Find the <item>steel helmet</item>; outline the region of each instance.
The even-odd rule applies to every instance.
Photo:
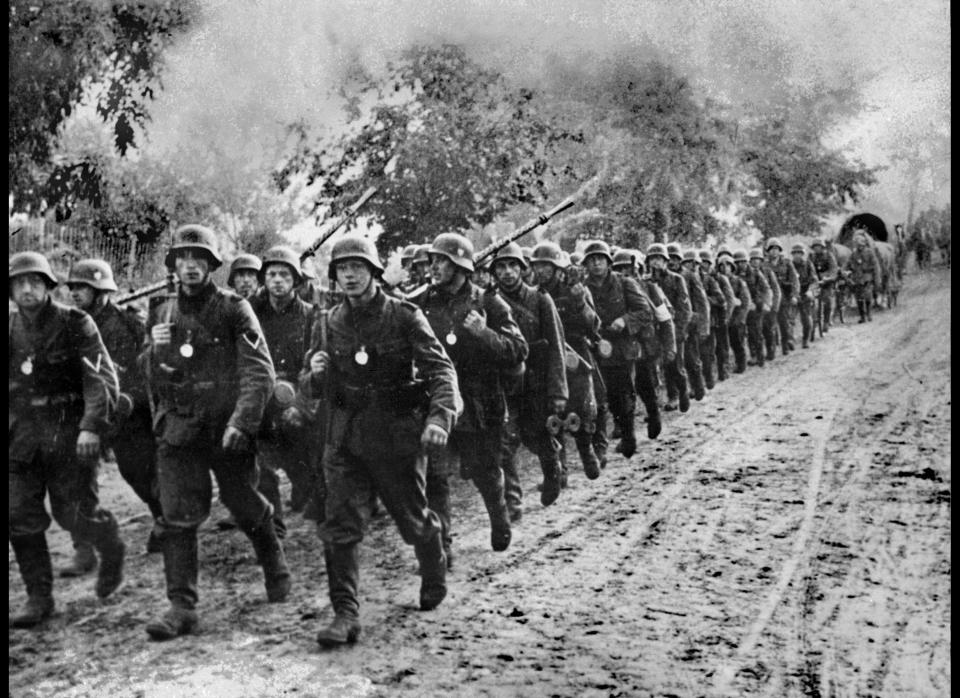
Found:
[[[550,241],[545,241],[540,243],[532,250],[531,257],[531,262],[544,262],[549,263],[559,268],[565,267],[563,256],[563,251],[557,243]]]
[[[806,249],[804,245],[800,243],[797,243],[792,246],[791,253],[799,253],[804,254],[806,253]]]
[[[574,252],[569,254],[569,261],[570,265],[577,266],[581,264],[583,260],[583,256],[580,253]]]
[[[817,246],[826,247],[825,240],[821,237],[817,237],[812,240],[811,245],[812,248],[816,248]]]
[[[710,250],[705,248],[698,251],[698,255],[701,262],[713,264],[714,260],[713,256]]]
[[[383,274],[384,269],[373,241],[358,234],[354,233],[345,235],[335,242],[331,251],[331,258],[328,270],[328,276],[332,282],[336,280],[336,264],[347,259],[359,259],[365,261],[372,267],[374,276],[378,277]]]
[[[586,262],[589,257],[593,255],[602,255],[606,257],[612,266],[613,258],[609,245],[605,242],[601,240],[588,241],[583,253],[583,261]]]
[[[532,258],[532,248],[528,246],[520,247],[521,253],[524,260],[528,265]]]
[[[445,256],[455,265],[469,272],[473,272],[475,268],[474,261],[474,245],[464,236],[457,233],[442,233],[436,237],[429,248],[428,253]]]
[[[261,283],[264,283],[267,267],[271,264],[284,264],[289,267],[294,278],[294,285],[299,285],[302,281],[302,273],[299,256],[291,247],[280,245],[269,249],[264,255],[261,268],[258,273],[258,277]]]
[[[661,257],[664,259],[668,259],[667,247],[661,243],[653,243],[647,248],[646,256],[648,260],[652,257]]]
[[[672,242],[666,245],[667,258],[671,258],[673,257],[682,258],[682,250],[680,244],[676,242]]]
[[[417,246],[412,260],[412,264],[429,263],[429,251],[431,246],[428,244],[422,244]]]
[[[39,253],[30,251],[25,251],[16,253],[10,257],[9,262],[8,280],[20,275],[31,273],[35,273],[43,277],[50,287],[58,286],[59,282],[57,278],[54,274],[48,259],[43,255]]]
[[[498,251],[493,258],[490,264],[491,267],[494,267],[498,261],[511,259],[517,261],[523,269],[527,269],[529,266],[522,249],[516,242],[511,242]]]
[[[210,272],[222,266],[222,258],[219,252],[219,245],[216,235],[210,228],[197,224],[187,224],[174,231],[173,242],[165,258],[165,265],[173,270],[178,251],[191,249],[205,252],[208,258]]]
[[[300,264],[300,274],[303,280],[316,280],[317,276],[314,272],[313,266],[308,259],[304,259]]]
[[[643,266],[645,261],[645,257],[642,252],[636,249],[629,250],[632,252],[637,265],[641,267]]]
[[[763,260],[764,258],[763,250],[759,247],[755,247],[750,250],[749,255],[749,260],[758,259]]]
[[[732,251],[728,244],[724,243],[719,246],[717,250],[717,257],[724,254],[732,256]]]
[[[259,276],[262,266],[261,260],[255,255],[247,253],[241,253],[231,264],[227,281],[228,285],[232,285],[235,273],[239,271],[251,271],[255,273]]]
[[[682,259],[685,262],[690,261],[695,263],[699,261],[699,256],[697,250],[693,249],[688,249],[683,252]]]
[[[636,266],[637,262],[636,257],[632,250],[626,249],[620,249],[613,255],[612,264],[614,267],[628,265],[632,267]]]
[[[777,237],[772,237],[767,240],[764,250],[767,251],[771,249],[772,247],[776,247],[782,251],[783,251],[783,247],[781,242]]]
[[[409,244],[402,250],[401,255],[401,264],[404,264],[406,262],[411,262],[414,260],[415,254],[419,246],[415,244]]]
[[[98,259],[84,259],[73,265],[66,283],[70,285],[75,284],[85,284],[99,291],[118,291],[111,267],[106,261]]]
[[[742,248],[737,248],[733,253],[733,260],[736,262],[747,262],[749,258],[746,250]]]

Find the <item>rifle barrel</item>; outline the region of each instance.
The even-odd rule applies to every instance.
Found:
[[[356,215],[359,210],[378,190],[378,188],[371,186],[348,208],[346,212],[334,226],[328,231],[323,234],[300,255],[300,259],[301,263],[309,257],[313,256],[320,247],[325,242],[342,227]]]

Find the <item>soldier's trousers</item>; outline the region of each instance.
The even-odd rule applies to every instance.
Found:
[[[723,381],[727,379],[730,350],[730,346],[729,325],[721,325],[714,328],[715,342],[715,350],[717,379]]]
[[[821,287],[819,297],[822,327],[825,329],[830,326],[832,318],[835,299],[835,290],[833,286]]]
[[[657,362],[655,356],[645,352],[635,365],[635,385],[636,391],[646,411],[648,418],[654,417],[659,418],[660,410],[656,389],[657,385]]]
[[[813,312],[814,300],[801,295],[798,305],[798,313],[801,321],[802,341],[805,344],[814,339],[813,334]]]
[[[621,364],[601,364],[600,369],[606,389],[608,409],[625,439],[633,438],[636,395],[634,381],[634,361],[629,361]],[[606,440],[598,442],[597,433],[606,422],[598,420],[598,428],[594,435],[594,445],[599,457],[606,451]]]
[[[854,292],[856,299],[859,312],[861,318],[870,319],[873,296],[873,282],[866,282],[854,286]]]
[[[716,355],[717,330],[716,326],[712,326],[709,333],[700,339],[700,353],[702,364],[702,370],[704,383],[707,389],[714,389],[716,381],[714,366]]]
[[[240,528],[245,531],[256,529],[273,514],[272,506],[257,489],[258,474],[253,452],[231,453],[213,445],[197,444],[186,446],[174,446],[161,440],[157,452],[157,468],[160,498],[165,526],[180,529],[196,529],[209,516],[212,496],[211,470],[216,479],[221,500],[233,516]]]
[[[676,401],[680,396],[688,393],[688,378],[685,366],[686,366],[685,354],[687,341],[678,334],[676,342],[676,357],[671,361],[664,360],[663,367],[667,396],[670,402]]]
[[[781,347],[784,355],[795,348],[793,337],[793,331],[795,307],[789,300],[785,292],[784,298],[779,309],[777,318],[780,335]]]
[[[750,310],[747,315],[746,329],[747,335],[747,343],[750,350],[750,354],[760,367],[764,365],[764,351],[762,333],[762,319],[760,310]]]
[[[774,360],[778,343],[778,311],[769,310],[762,313],[762,331],[766,354],[766,360]]]
[[[329,595],[336,614],[358,617],[359,564],[358,547],[366,531],[372,512],[373,493],[378,493],[386,509],[393,519],[404,542],[421,550],[441,532],[441,519],[428,507],[426,489],[427,459],[416,454],[393,458],[359,458],[342,449],[337,451],[330,449],[325,453],[323,463],[327,494],[325,505],[326,519],[319,527],[319,536],[323,542],[328,574]]]
[[[735,373],[742,373],[746,370],[747,362],[747,354],[745,342],[746,338],[746,323],[732,323],[728,325],[728,335],[730,346],[734,356]]]
[[[540,405],[546,405],[546,397],[526,395],[510,395],[507,400],[508,406],[508,419],[504,428],[500,449],[500,465],[504,473],[505,497],[508,506],[516,507],[522,504],[522,491],[517,456],[520,445],[524,446],[538,457],[544,477],[549,477],[558,472],[560,465],[560,442],[551,436],[546,427],[547,414]]]
[[[8,463],[8,531],[10,537],[23,537],[45,532],[51,523],[51,516],[45,509],[45,498],[49,494],[51,515],[61,528],[69,532],[77,541],[99,547],[102,543],[115,538],[117,534],[117,521],[111,512],[100,506],[97,481],[98,461],[81,461],[66,451],[50,453],[38,450],[30,461],[10,459]],[[68,448],[75,449],[75,439]]]
[[[700,348],[700,325],[696,322],[691,322],[688,327],[686,339],[684,343],[684,362],[689,383],[693,397],[698,400],[703,399],[705,392],[705,386]]]

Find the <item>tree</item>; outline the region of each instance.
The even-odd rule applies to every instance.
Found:
[[[549,153],[559,142],[575,137],[541,115],[536,91],[509,86],[501,75],[470,60],[459,45],[417,46],[404,52],[398,62],[389,64],[382,79],[361,75],[345,106],[355,130],[326,144],[311,142],[309,130],[301,124],[292,126],[300,141],[294,153],[276,175],[277,186],[285,190],[299,173],[306,175],[308,185],[319,183],[314,209],[339,213],[371,185],[379,186],[379,193],[365,206],[364,214],[384,228],[381,238],[389,247],[418,242],[442,232],[486,225],[511,206],[523,203],[540,205],[548,194],[548,178],[555,173]],[[362,107],[373,100],[368,111]]]
[[[111,126],[115,148],[122,156],[135,145],[136,127],[142,128],[149,119],[147,108],[159,80],[162,50],[172,38],[189,24],[194,12],[193,0],[158,0],[149,3],[93,2],[82,0],[10,0],[8,17],[9,67],[8,185],[18,210],[40,212],[55,205],[59,219],[67,218],[79,200],[98,206],[103,200],[103,174],[96,159],[53,163],[53,154],[61,126],[86,95],[94,95],[98,115]]]

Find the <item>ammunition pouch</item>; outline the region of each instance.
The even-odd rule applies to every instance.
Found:
[[[430,397],[424,381],[414,381],[403,385],[385,387],[340,385],[333,391],[333,404],[338,408],[353,412],[361,411],[371,407],[396,414],[408,413],[418,409],[428,409]]]

